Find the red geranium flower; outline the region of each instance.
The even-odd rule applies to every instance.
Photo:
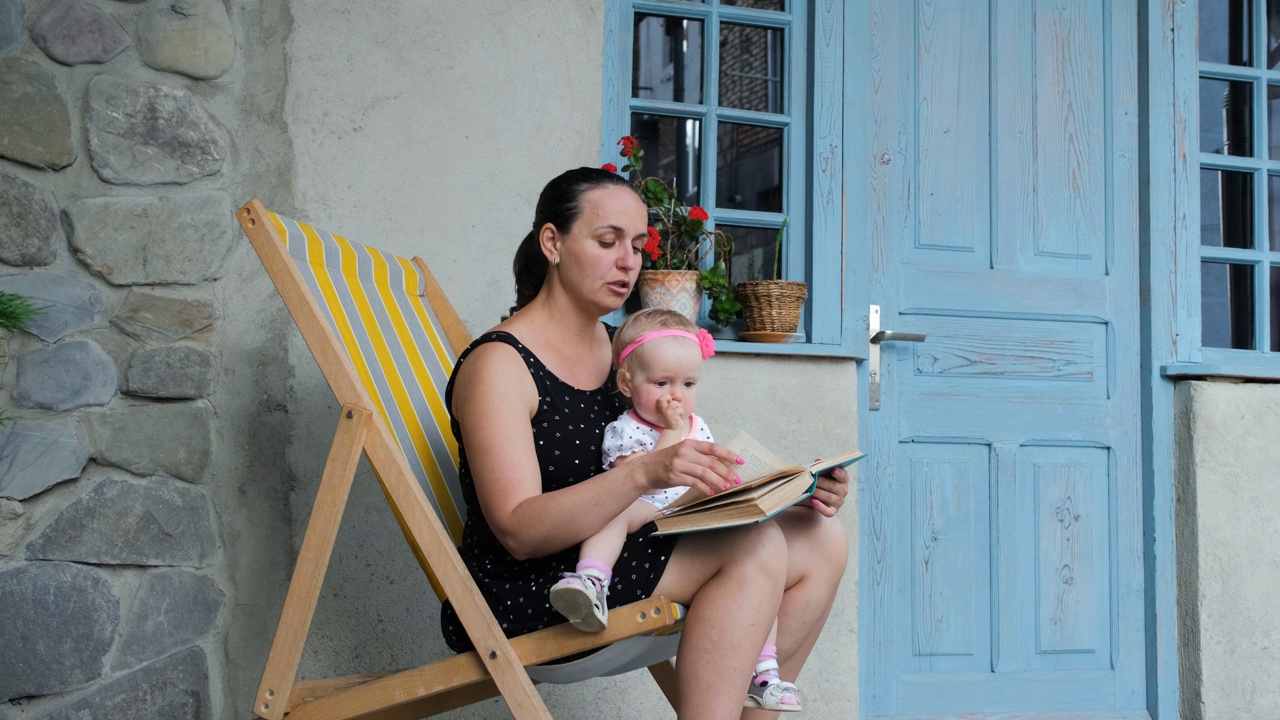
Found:
[[[638,146],[638,143],[633,136],[628,135],[621,137],[617,144],[622,146],[620,153],[624,157],[630,157]]]
[[[650,226],[647,231],[648,233],[648,239],[642,249],[649,254],[651,260],[657,260],[662,254],[659,245],[661,241],[661,236],[656,228]]]
[[[610,163],[604,163],[600,168],[609,172],[617,172],[617,168],[614,164]]]
[[[693,220],[706,222],[709,218],[708,214],[701,206],[692,206],[688,212],[688,217]]]

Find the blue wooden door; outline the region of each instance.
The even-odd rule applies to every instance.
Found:
[[[869,297],[887,330],[928,334],[924,343],[881,343],[882,406],[861,414],[862,444],[869,453],[861,493],[860,674],[862,715],[872,717],[1145,718],[1144,599],[1139,390],[1137,9],[1135,0],[865,0],[865,24],[849,22],[851,41],[868,43],[870,152],[849,162],[869,169]]]

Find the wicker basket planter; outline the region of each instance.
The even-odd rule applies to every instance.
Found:
[[[807,295],[807,287],[804,282],[779,280],[744,281],[737,285],[738,300],[744,305],[742,310],[746,332],[795,333],[798,327],[801,310]]]

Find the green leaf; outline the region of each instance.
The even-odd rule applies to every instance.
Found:
[[[650,207],[660,206],[668,204],[672,200],[672,195],[671,191],[664,182],[657,178],[651,177],[645,179],[640,189],[640,193],[643,201]]]
[[[43,312],[45,308],[36,307],[26,297],[11,293],[0,292],[0,329],[8,331],[21,331],[26,329],[31,319]]]

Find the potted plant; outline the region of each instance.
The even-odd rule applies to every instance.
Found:
[[[781,242],[787,223],[785,218],[776,236],[774,261],[771,279],[751,280],[738,283],[736,287],[737,295],[741,302],[744,328],[741,338],[748,341],[771,342],[789,342],[794,340],[802,307],[807,296],[807,286],[804,282],[781,279]]]
[[[701,296],[704,292],[710,301],[709,318],[718,325],[727,326],[736,318],[741,306],[731,291],[725,261],[733,252],[733,238],[723,231],[709,229],[706,224],[710,217],[701,206],[686,206],[680,199],[675,189],[660,178],[641,176],[644,152],[633,137],[628,135],[618,141],[620,155],[625,162],[620,172],[634,174],[633,183],[649,211],[652,224],[648,228],[649,238],[644,247],[645,268],[640,274],[638,284],[642,306],[671,308],[696,321],[701,303]],[[709,256],[715,260],[709,267],[702,267]],[[606,170],[617,171],[610,162],[603,166]]]

